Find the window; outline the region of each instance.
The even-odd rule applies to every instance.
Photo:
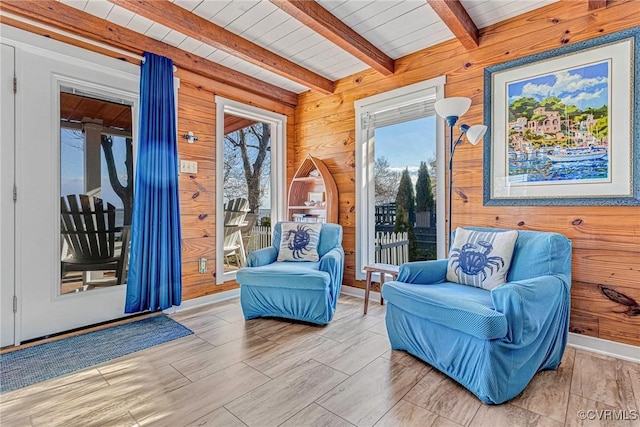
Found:
[[[217,259],[216,270],[224,273],[217,275],[218,284],[235,278],[235,271],[244,266],[249,250],[258,249],[260,244],[269,239],[260,239],[261,234],[270,234],[270,226],[285,216],[286,184],[286,142],[285,138],[286,116],[270,112],[236,102],[220,97],[216,97],[217,115],[217,200],[217,253],[221,254]]]
[[[128,239],[133,207],[133,100],[112,99],[103,94],[86,91],[70,86],[61,85],[59,90],[60,130],[60,164],[61,260],[62,276],[59,294],[87,291],[110,285],[119,285],[126,282],[128,251]]]
[[[356,279],[364,279],[363,266],[374,262],[399,263],[408,260],[392,251],[385,255],[387,249],[407,244],[407,257],[411,248],[413,258],[444,257],[444,170],[444,126],[440,120],[436,120],[433,105],[437,99],[444,97],[444,76],[356,101],[356,176],[357,196],[356,204],[358,211],[356,227]],[[408,174],[414,196],[418,169],[421,162],[425,162],[435,197],[435,208],[427,207],[428,213],[404,212],[394,205],[402,173]],[[409,242],[409,231],[406,238],[395,235],[389,240],[397,218],[405,218],[406,229],[429,228],[428,236],[418,236]],[[428,245],[435,243],[435,251],[429,252]],[[397,208],[402,214],[396,218]],[[408,205],[416,207],[413,201]]]

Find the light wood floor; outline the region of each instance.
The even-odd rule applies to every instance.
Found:
[[[172,317],[193,330],[195,334],[62,377],[23,388],[0,396],[0,422],[1,426],[123,426],[140,425],[177,426],[377,426],[569,426],[640,426],[640,419],[611,420],[615,415],[633,418],[640,408],[640,365],[567,347],[560,370],[539,373],[521,395],[506,404],[496,406],[484,405],[470,393],[426,364],[404,353],[390,350],[384,322],[384,307],[372,302],[367,316],[362,315],[362,300],[342,296],[333,322],[325,328],[271,319],[243,320],[238,299],[176,314]],[[580,421],[579,411],[587,411],[591,418],[600,415],[610,421]]]

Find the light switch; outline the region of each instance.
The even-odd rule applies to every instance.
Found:
[[[193,173],[193,174],[197,173],[198,169],[198,165],[196,161],[192,161],[182,160],[180,162],[180,172],[185,173]]]

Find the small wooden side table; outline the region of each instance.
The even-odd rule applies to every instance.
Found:
[[[364,314],[367,314],[368,304],[372,278],[372,274],[375,272],[380,274],[380,294],[381,292],[380,301],[383,306],[384,302],[382,295],[382,288],[385,281],[385,276],[390,275],[394,281],[399,273],[400,266],[389,264],[375,263],[370,265],[365,266],[364,269],[366,272],[366,282],[364,306]]]

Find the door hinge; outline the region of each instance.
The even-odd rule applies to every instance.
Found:
[[[17,296],[14,295],[13,298],[13,313],[17,313],[17,300],[18,302]]]
[[[13,187],[13,199],[14,203],[17,202],[17,187],[15,184]]]
[[[13,91],[15,95],[17,92],[17,77],[14,76],[13,79]]]

